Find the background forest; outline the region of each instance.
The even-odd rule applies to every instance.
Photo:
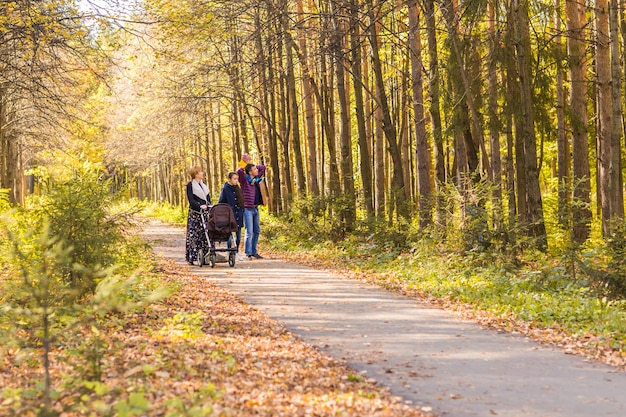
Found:
[[[444,242],[450,231],[471,229],[469,248],[478,240],[510,246],[522,240],[526,246],[542,248],[565,241],[575,245],[586,242],[597,222],[598,235],[611,236],[619,230],[624,211],[622,169],[623,141],[624,11],[619,2],[434,1],[183,1],[174,3],[148,0],[142,2],[90,1],[19,1],[2,3],[0,118],[0,185],[9,191],[10,201],[24,204],[26,195],[39,192],[53,179],[71,174],[85,165],[101,171],[134,197],[182,205],[186,168],[197,163],[207,168],[212,192],[217,193],[227,172],[233,169],[243,152],[251,153],[256,161],[268,165],[268,208],[273,214],[303,212],[312,222],[325,218],[340,239],[361,224],[414,222],[419,231],[434,230]]]

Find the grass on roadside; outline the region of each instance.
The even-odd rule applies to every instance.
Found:
[[[185,225],[187,221],[187,209],[176,207],[164,202],[159,203],[142,201],[140,202],[135,200],[132,204],[140,204],[143,208],[142,215],[149,218],[154,218],[169,224],[180,225]]]

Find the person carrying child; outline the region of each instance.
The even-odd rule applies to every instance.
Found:
[[[246,229],[244,246],[246,255],[248,259],[262,259],[263,257],[258,253],[257,248],[258,241],[260,234],[260,220],[258,206],[264,204],[260,187],[260,183],[263,181],[266,169],[265,165],[255,165],[250,163],[250,156],[245,153],[242,157],[242,162],[248,163],[242,168],[240,167],[237,172],[244,201],[244,211],[243,216],[245,229]]]

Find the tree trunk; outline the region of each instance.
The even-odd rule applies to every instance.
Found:
[[[514,149],[513,126],[513,114],[507,108],[506,113],[507,127],[506,131],[507,145],[506,170],[506,179],[508,206],[508,227],[510,231],[514,230],[516,223],[517,213],[516,206],[517,208],[516,198],[514,161],[513,157]],[[513,240],[515,236],[511,235],[507,237],[509,241]]]
[[[360,41],[361,34],[359,28],[359,9],[356,0],[350,0],[350,42],[352,63],[351,67],[352,71],[355,102],[355,113],[357,122],[359,150],[360,154],[360,170],[362,179],[364,203],[366,214],[368,219],[374,216],[371,155],[366,126],[364,98],[363,95],[362,56],[362,49]]]
[[[533,100],[532,92],[533,88],[531,74],[531,52],[530,33],[528,15],[528,0],[514,0],[513,4],[515,47],[517,58],[517,64],[519,77],[521,113],[521,139],[523,143],[525,160],[524,169],[527,187],[526,194],[527,224],[529,235],[536,239],[536,245],[542,249],[547,248],[547,239],[543,214],[542,199],[539,183],[539,174],[537,164],[537,153],[535,135]]]
[[[493,225],[495,229],[500,229],[502,221],[502,170],[500,138],[500,134],[501,128],[498,116],[498,91],[496,66],[499,49],[499,37],[495,29],[497,0],[490,0],[488,4],[488,13],[489,53],[491,57],[488,66],[488,110],[489,120],[490,142],[491,159],[493,175],[492,182]]]
[[[457,31],[457,23],[456,12],[452,0],[443,0],[440,6],[444,15],[452,48],[452,53],[455,59],[457,73],[461,82],[461,87],[465,97],[465,103],[469,112],[462,110],[462,117],[469,117],[468,130],[465,134],[466,144],[466,149],[468,153],[468,161],[471,173],[477,172],[478,165],[477,161],[478,149],[475,149],[474,138],[475,138],[480,148],[483,164],[489,178],[492,179],[492,171],[485,145],[483,130],[480,122],[481,118],[474,97],[470,84],[462,53],[461,52],[461,47]]]
[[[329,153],[328,157],[329,161],[329,191],[331,199],[337,198],[341,193],[340,186],[340,182],[336,148],[336,139],[334,117],[334,102],[332,89],[328,86],[333,84],[332,79],[332,74],[328,74],[326,59],[326,55],[321,56],[322,76],[322,86],[323,96],[319,95],[322,100],[322,113],[323,123],[326,127],[326,132],[327,146]]]
[[[382,109],[376,104],[374,104],[375,133],[374,140],[374,153],[375,197],[375,207],[376,215],[380,220],[384,216],[386,204],[386,185],[385,154],[385,148],[384,143],[385,139],[383,129],[383,122]]]
[[[339,7],[334,1],[331,1],[334,27],[331,39],[331,49],[333,56],[337,87],[337,93],[339,101],[340,125],[340,135],[339,139],[340,143],[341,173],[344,200],[342,205],[343,207],[343,215],[346,231],[351,231],[356,217],[356,212],[355,195],[352,162],[352,154],[349,97],[348,86],[346,82],[345,61],[345,39],[346,31],[344,19],[342,17],[346,12],[343,7]]]
[[[17,140],[12,131],[8,126],[11,124],[11,117],[8,111],[8,97],[5,89],[0,89],[0,188],[5,188],[9,190],[9,201],[12,203],[20,203],[19,180],[20,176],[18,172],[19,170],[18,161],[20,157],[18,150]]]
[[[281,211],[280,203],[282,194],[280,176],[278,152],[278,140],[279,134],[277,128],[278,126],[276,118],[276,95],[273,86],[277,85],[273,62],[273,57],[271,44],[267,49],[268,53],[266,57],[260,33],[261,27],[260,17],[257,13],[256,18],[257,20],[256,25],[258,33],[257,40],[257,51],[260,61],[265,64],[262,68],[261,75],[262,78],[263,92],[267,92],[266,104],[267,114],[266,120],[269,128],[268,135],[269,163],[272,167],[271,174],[271,202],[270,207],[275,214]]]
[[[308,185],[309,193],[314,196],[319,196],[320,192],[317,167],[318,162],[317,159],[316,136],[313,82],[310,72],[310,64],[307,49],[306,34],[303,28],[304,13],[302,0],[297,0],[297,11],[299,16],[298,33],[298,40],[300,52],[303,56],[301,62],[303,97],[305,112],[305,122],[307,139],[308,169]],[[306,62],[303,66],[302,61]]]
[[[565,126],[565,101],[564,78],[564,69],[562,63],[566,56],[566,52],[563,45],[561,32],[562,30],[562,5],[561,0],[556,0],[555,9],[555,22],[556,34],[555,38],[556,56],[556,96],[557,134],[558,196],[558,219],[561,226],[567,225],[567,212],[570,205],[571,181],[570,173],[571,169],[571,162],[569,141],[566,135]]]
[[[432,222],[432,213],[431,166],[431,156],[428,144],[425,125],[424,101],[423,94],[423,84],[421,50],[421,43],[419,33],[419,10],[417,6],[417,0],[408,0],[409,34],[409,47],[411,62],[412,92],[414,117],[416,137],[417,188],[418,198],[419,226],[420,230],[426,229]]]
[[[624,217],[624,199],[622,169],[622,164],[621,157],[622,153],[621,136],[622,128],[621,85],[622,73],[620,63],[619,40],[618,28],[619,0],[611,0],[610,5],[610,36],[611,58],[611,69],[612,107],[613,113],[611,119],[612,123],[610,144],[611,148],[611,164],[610,173],[612,219],[616,222],[622,221]]]
[[[403,218],[409,219],[409,206],[403,198],[405,185],[401,154],[398,144],[395,126],[392,124],[388,101],[384,83],[382,68],[379,51],[377,24],[374,14],[374,6],[372,0],[368,0],[369,30],[369,38],[372,49],[372,62],[375,79],[377,95],[376,99],[382,111],[382,129],[387,139],[389,149],[393,164],[393,173],[392,192],[398,215]]]
[[[602,210],[602,231],[605,236],[610,235],[611,213],[611,186],[610,181],[611,157],[612,100],[610,55],[609,50],[609,33],[608,0],[596,0],[595,14],[596,20],[595,56],[597,79],[597,100],[598,128],[596,141],[599,166],[598,174],[600,187],[599,192]]]
[[[408,126],[409,120],[408,102],[409,98],[408,76],[410,59],[407,56],[403,61],[403,69],[401,70],[400,83],[396,90],[397,99],[396,110],[398,122],[396,124],[398,127],[398,136],[403,166],[405,190],[404,196],[408,202],[413,203],[414,188],[413,179],[415,176],[413,172],[412,161],[409,140],[409,130]],[[410,53],[407,47],[406,53]],[[392,56],[391,60],[396,60]]]
[[[437,191],[437,197],[436,222],[438,226],[445,230],[447,221],[444,193],[446,178],[445,160],[443,142],[442,125],[440,111],[439,66],[439,62],[437,46],[434,0],[423,0],[423,5],[425,12],[428,40],[429,67],[428,71],[429,77],[429,87],[428,89],[430,97],[429,111],[431,122],[431,128],[434,141],[435,175],[435,184]]]
[[[322,130],[321,151],[322,155],[321,170],[322,188],[317,190],[323,192],[325,173],[323,159],[324,135],[327,141],[333,140],[328,146],[336,149],[335,141],[334,120],[334,113],[330,110],[333,108],[332,101],[332,92],[329,86],[325,55],[320,55],[321,86],[318,86],[311,73],[313,67],[306,56],[306,50],[296,51],[302,70],[304,83],[310,87],[318,105]],[[317,164],[317,143],[315,137],[314,113],[312,107],[310,113],[307,109],[307,133],[309,141],[309,162]],[[329,187],[331,195],[339,195],[340,191],[339,174],[337,165],[336,154],[333,152],[329,157],[330,178]],[[319,184],[317,180],[317,166],[315,170],[316,183]],[[291,37],[290,33],[286,31],[285,36]],[[302,41],[300,44],[306,46]],[[296,43],[291,43],[294,47]]]
[[[589,237],[591,216],[590,203],[590,180],[589,157],[587,126],[587,89],[585,77],[585,47],[583,29],[586,23],[584,5],[576,1],[566,0],[566,20],[568,35],[567,41],[569,61],[569,69],[571,84],[570,102],[571,110],[573,170],[573,194],[574,200],[572,222],[572,240],[576,243],[582,243]]]
[[[300,125],[299,119],[298,98],[296,92],[296,84],[293,54],[295,48],[295,44],[291,36],[286,36],[285,42],[286,54],[286,82],[288,102],[288,109],[290,120],[290,136],[293,147],[293,160],[295,164],[296,178],[296,186],[300,196],[304,196],[306,192],[306,182],[301,148]],[[281,17],[282,24],[285,32],[289,32],[286,13],[282,12]]]

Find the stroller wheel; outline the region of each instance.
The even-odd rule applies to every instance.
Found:
[[[232,252],[229,254],[229,258],[228,262],[231,268],[235,266],[235,254],[236,253]]]
[[[199,250],[198,251],[197,258],[197,262],[198,266],[202,267],[204,263],[204,254],[202,249],[201,249]]]
[[[210,265],[212,269],[215,265],[216,261],[216,255],[215,253],[211,253],[210,256]]]

